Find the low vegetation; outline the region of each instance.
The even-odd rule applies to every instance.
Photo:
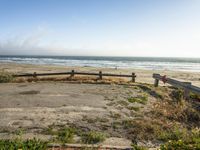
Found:
[[[34,138],[35,139],[31,139],[23,141],[19,139],[11,140],[0,140],[0,150],[46,150],[47,148],[47,142],[42,141]]]
[[[13,77],[11,73],[3,71],[0,71],[0,83],[4,83],[11,82],[13,79]]]
[[[140,109],[140,107],[135,106],[131,106],[127,108],[130,110],[139,111]]]
[[[175,133],[172,133],[172,136],[171,133],[167,133],[170,134],[167,136],[169,140],[165,144],[161,145],[161,150],[169,150],[173,149],[182,150],[199,150],[200,148],[200,130],[199,128],[195,128],[194,130],[193,128],[191,132],[189,132],[185,130],[181,130]]]
[[[184,93],[182,89],[176,89],[178,90],[174,90],[170,93],[172,94],[170,95],[173,100],[177,102],[182,102]]]
[[[200,95],[195,94],[191,92],[190,93],[190,98],[193,100],[200,102]]]
[[[136,96],[130,92],[122,97],[117,98],[113,97],[105,97],[108,103],[106,107],[110,112],[104,116],[83,116],[83,118],[74,124],[74,128],[66,127],[57,128],[53,126],[45,130],[45,134],[52,135],[56,138],[52,141],[63,144],[66,143],[76,143],[94,144],[103,142],[107,137],[104,133],[106,132],[108,136],[128,138],[134,143],[132,146],[133,150],[146,150],[146,148],[136,145],[141,141],[155,141],[159,143],[163,143],[160,147],[161,150],[196,150],[200,149],[200,115],[198,107],[183,99],[183,91],[179,89],[166,87],[158,87],[157,89],[149,85],[138,85],[134,90],[139,90]],[[35,139],[27,141],[5,140],[0,141],[0,146],[3,147],[2,150],[7,149],[22,149],[27,146],[39,149],[45,148],[47,143]],[[19,94],[37,94],[37,91],[27,91]],[[192,93],[190,95],[190,99],[199,99],[199,96]],[[77,135],[79,139],[77,143],[76,139]],[[120,109],[124,112],[115,111]],[[37,147],[39,143],[42,147]],[[125,87],[129,89],[133,87]],[[133,115],[129,114],[133,111]],[[148,105],[144,105],[148,103]]]
[[[82,135],[82,142],[88,144],[95,144],[101,142],[103,142],[104,141],[106,137],[105,134],[101,133],[102,132],[91,131],[89,132],[87,132]]]
[[[179,141],[170,141],[163,145],[161,145],[160,150],[199,150],[200,148],[200,147],[199,143],[187,143],[181,140],[177,140]]]
[[[151,140],[155,139],[165,142],[160,146],[160,150],[200,150],[200,128],[195,128],[191,130],[184,128],[173,127],[168,129],[166,127],[160,128],[161,125],[152,121],[141,122],[130,120],[124,120],[122,124],[119,121],[115,123],[116,129],[122,125],[124,126],[125,132],[128,130],[130,135],[134,135],[133,140],[132,138],[133,143],[137,143],[137,141],[144,140]],[[53,142],[59,143],[61,142],[62,144],[66,143],[70,143],[74,141],[74,135],[80,136],[82,143],[89,144],[97,144],[103,142],[106,138],[106,134],[101,132],[93,131],[85,132],[87,131],[80,131],[67,127],[63,128],[53,132],[53,128],[46,130],[45,129],[46,133],[52,134],[57,136],[57,141]],[[35,139],[31,139],[23,141],[19,138],[14,140],[0,140],[0,150],[16,150],[20,149],[25,150],[43,150],[47,149],[48,142],[43,141]],[[143,146],[139,146],[136,144],[132,144],[132,150],[147,150],[147,148]],[[18,135],[22,136],[21,130]],[[113,126],[114,128],[114,123]]]
[[[166,89],[168,88],[160,87],[156,87],[156,88],[151,85],[143,83],[144,84],[138,84],[137,87],[143,91],[143,92],[148,94],[151,95],[151,96],[156,98],[157,99],[164,99],[165,92],[166,94],[168,90]]]
[[[64,128],[58,131],[58,138],[57,136],[58,141],[61,141],[63,143],[72,143],[74,139],[75,129],[71,128]]]
[[[148,150],[148,149],[142,146],[139,146],[135,144],[132,144],[132,150]]]
[[[128,102],[132,103],[136,103],[134,102],[142,104],[146,104],[148,100],[148,98],[145,94],[144,96],[130,97],[128,98]]]

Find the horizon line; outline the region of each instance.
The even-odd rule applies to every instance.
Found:
[[[181,57],[181,56],[179,57],[175,56],[177,57],[169,56],[113,56],[109,55],[109,56],[108,55],[106,56],[100,55],[102,56],[98,55],[48,55],[44,54],[38,55],[34,54],[32,55],[28,54],[20,55],[22,54],[18,55],[19,54],[13,55],[14,54],[8,55],[9,54],[4,55],[0,54],[0,57],[5,56],[3,57],[8,56],[12,56],[10,57],[15,56],[26,56],[31,57],[31,56],[35,57],[40,56],[38,57],[42,56],[40,57],[112,57],[121,58],[119,57],[124,58],[132,58],[136,57],[141,58],[181,58],[185,59],[183,58],[190,59],[200,59],[200,57]]]

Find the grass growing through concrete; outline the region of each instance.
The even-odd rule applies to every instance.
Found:
[[[139,111],[140,109],[140,107],[135,106],[131,106],[127,108],[130,110]]]
[[[0,149],[3,150],[46,150],[47,148],[47,142],[42,141],[34,138],[35,139],[31,139],[23,141],[19,139],[11,140],[0,140]]]
[[[147,148],[141,146],[135,145],[137,144],[132,144],[132,150],[147,150]]]
[[[76,129],[70,128],[64,128],[58,131],[57,139],[63,143],[72,143],[74,138],[75,130]]]
[[[110,117],[114,119],[120,119],[121,118],[121,114],[117,113],[111,111],[110,113]]]
[[[146,104],[148,100],[148,98],[145,94],[144,96],[130,97],[128,98],[128,102],[133,103],[135,103]]]
[[[95,144],[101,142],[103,142],[104,141],[106,137],[105,134],[101,133],[102,132],[91,131],[90,132],[84,133],[83,132],[82,138],[82,142],[88,144]]]
[[[118,101],[117,103],[122,106],[126,107],[130,104],[126,101],[122,100]]]

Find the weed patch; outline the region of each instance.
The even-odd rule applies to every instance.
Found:
[[[181,102],[183,99],[183,90],[179,89],[177,90],[173,90],[170,95],[173,100],[177,102]]]
[[[130,104],[127,102],[122,100],[120,101],[116,102],[122,106],[126,107]]]
[[[12,81],[13,79],[13,77],[11,73],[6,72],[2,71],[4,72],[0,72],[0,83],[7,83]]]
[[[158,139],[163,141],[174,140],[179,140],[185,138],[187,135],[187,130],[185,129],[181,129],[177,127],[174,128],[174,129],[167,131],[161,131],[158,135]]]
[[[132,106],[128,107],[129,110],[139,111],[140,109],[140,107]]]
[[[130,145],[132,146],[132,150],[147,150],[147,148],[140,146],[139,146],[135,144]]]
[[[155,92],[157,91],[152,89],[153,87],[149,85],[144,85],[146,84],[142,85],[138,85],[138,86],[142,91],[146,92],[150,95],[156,98],[163,99],[163,94],[161,94],[157,92]]]
[[[112,112],[110,112],[111,116],[111,118],[118,119],[122,118],[121,117],[121,114]]]
[[[72,143],[73,141],[74,136],[75,132],[75,129],[71,128],[66,128],[62,129],[58,131],[58,135],[57,139],[63,143]]]
[[[91,132],[84,133],[82,136],[82,142],[88,144],[95,144],[101,142],[103,142],[104,141],[106,137],[105,134],[99,132],[93,131],[89,131]]]
[[[3,150],[16,150],[20,149],[25,150],[46,150],[47,148],[47,142],[46,142],[39,140],[38,140],[34,138],[35,139],[31,139],[24,141],[22,141],[18,139],[12,140],[0,140],[0,149]]]
[[[200,103],[200,95],[195,94],[191,92],[190,93],[190,97],[192,100],[199,101]]]
[[[166,143],[163,145],[161,145],[160,150],[199,150],[200,148],[200,143],[194,142],[188,143],[181,140],[177,140],[179,141],[170,141]]]
[[[128,98],[128,102],[132,103],[136,103],[134,102],[142,104],[146,104],[148,100],[147,96],[140,96],[136,97],[130,97]]]

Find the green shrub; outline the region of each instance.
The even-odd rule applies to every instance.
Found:
[[[132,103],[136,102],[142,104],[146,104],[148,100],[147,96],[140,96],[136,97],[129,97],[128,100],[131,104]]]
[[[187,137],[187,133],[188,134],[186,130],[184,129],[180,129],[176,127],[174,129],[167,131],[163,131],[158,134],[158,139],[163,141],[174,140],[179,140],[184,138]]]
[[[181,140],[177,140],[179,141],[170,141],[166,143],[165,144],[160,146],[160,150],[199,150],[200,148],[200,143],[188,143]]]
[[[104,141],[106,137],[105,134],[99,132],[93,131],[89,131],[91,132],[88,132],[82,135],[82,139],[83,143],[91,144],[95,144],[101,142],[103,142]]]
[[[18,149],[27,150],[46,150],[47,148],[47,142],[46,142],[39,140],[38,140],[34,138],[35,139],[31,139],[24,141],[18,139],[12,140],[0,140],[0,150],[20,150]]]
[[[183,100],[183,96],[184,94],[183,90],[179,89],[177,90],[173,90],[171,94],[172,99],[178,102],[181,102]]]
[[[13,79],[13,77],[11,73],[5,72],[0,72],[0,83],[4,83],[11,82]]]
[[[132,146],[132,150],[147,150],[147,148],[140,146],[139,146],[135,144],[130,145]]]
[[[187,134],[185,133],[178,134],[179,136],[179,138],[172,138],[172,140],[170,140],[166,143],[162,145],[161,145],[160,149],[163,150],[200,150],[200,129],[198,128],[194,128],[196,129],[193,129],[189,132]]]
[[[194,100],[200,100],[200,95],[198,95],[194,93],[190,92],[190,98]]]
[[[72,128],[63,128],[65,129],[60,129],[62,130],[58,131],[58,137],[57,137],[59,141],[61,141],[63,143],[72,143],[73,141],[74,136],[75,132],[76,131]]]

